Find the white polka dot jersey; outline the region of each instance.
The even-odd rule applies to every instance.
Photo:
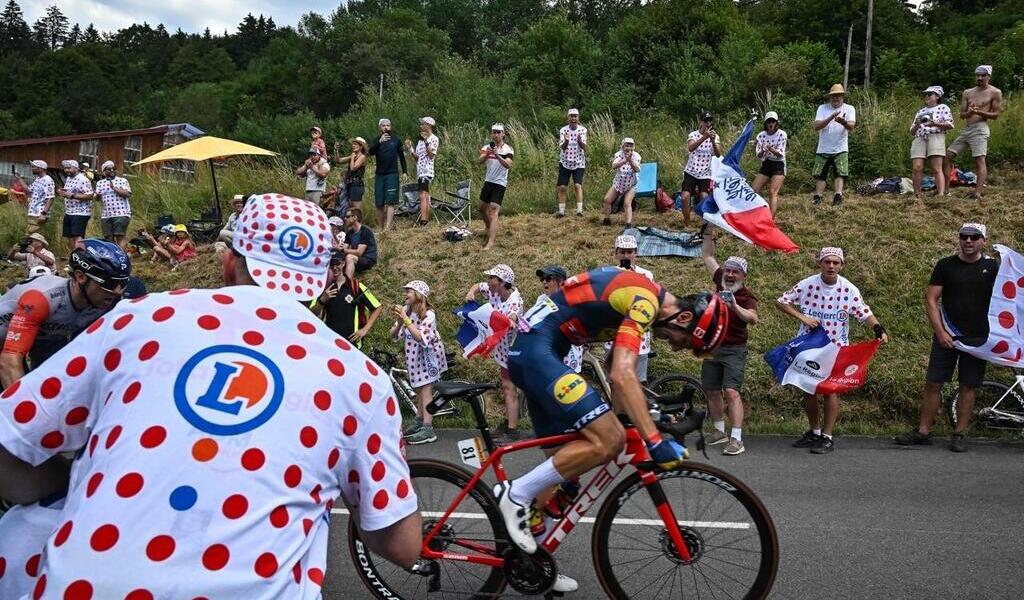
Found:
[[[401,447],[399,410],[389,381],[379,368],[292,298],[254,286],[238,286],[212,290],[181,290],[121,303],[41,366],[4,391],[0,400],[0,444],[22,460],[36,465],[60,452],[78,451],[63,512],[39,557],[34,597],[145,598],[319,598],[325,570],[329,511],[342,493],[366,530],[383,529],[416,511],[417,502]]]
[[[836,284],[830,286],[823,281],[820,274],[815,274],[800,281],[778,299],[780,303],[798,305],[802,313],[819,321],[831,340],[838,346],[849,346],[849,325],[851,316],[862,322],[868,319],[872,314],[871,310],[864,300],[859,289],[842,276],[838,276]],[[801,322],[797,335],[809,332],[808,328]]]

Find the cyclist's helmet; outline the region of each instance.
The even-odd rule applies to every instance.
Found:
[[[685,297],[690,301],[695,317],[689,328],[692,338],[693,351],[695,355],[710,353],[718,347],[724,339],[729,319],[729,312],[727,303],[716,294],[703,292]]]
[[[73,272],[78,270],[107,290],[113,290],[127,285],[131,271],[131,263],[129,257],[117,244],[99,239],[86,239],[75,248],[70,257],[70,267]]]

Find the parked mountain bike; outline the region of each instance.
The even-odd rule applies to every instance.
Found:
[[[417,401],[415,392],[408,379],[408,370],[401,367],[395,354],[383,349],[367,349],[366,354],[387,373],[391,381],[400,404],[411,415],[417,415]],[[433,412],[434,416],[460,415],[460,407],[452,401],[448,400],[443,403]],[[437,402],[439,395],[436,383],[434,387],[433,401]],[[467,383],[461,381],[455,383]]]
[[[985,380],[976,390],[976,397],[971,419],[971,423],[992,429],[1024,430],[1024,369],[1014,369],[1015,381],[1010,385],[994,381]],[[955,389],[946,399],[947,414],[951,424],[955,427],[958,421],[959,397],[959,389]]]
[[[493,384],[466,384],[455,391],[470,404],[480,435],[475,445],[460,443],[460,458],[476,471],[435,459],[410,459],[410,472],[424,520],[424,539],[421,558],[412,570],[404,570],[370,552],[350,520],[348,540],[355,568],[373,596],[380,599],[459,598],[498,598],[510,589],[518,594],[554,596],[550,591],[559,571],[554,555],[579,523],[593,523],[590,551],[599,584],[608,597],[617,599],[714,598],[766,598],[773,586],[780,551],[773,521],[762,503],[746,485],[728,473],[708,465],[686,462],[671,470],[661,470],[652,461],[639,432],[626,421],[626,448],[616,459],[593,472],[560,520],[553,522],[535,554],[525,555],[510,541],[490,485],[482,477],[491,472],[500,482],[509,479],[501,462],[507,454],[533,448],[567,443],[582,438],[578,432],[519,442],[496,448],[482,410],[481,394]],[[658,428],[681,441],[691,425],[661,423]],[[584,516],[605,495],[595,518]],[[633,469],[614,485],[622,470]]]

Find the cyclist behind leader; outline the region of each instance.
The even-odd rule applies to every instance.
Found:
[[[672,469],[686,457],[686,449],[672,439],[663,440],[653,422],[635,368],[643,332],[651,329],[657,338],[667,340],[674,351],[690,348],[697,354],[712,351],[723,340],[728,321],[728,307],[717,295],[702,293],[677,297],[643,275],[616,267],[600,267],[568,279],[563,286],[523,315],[521,331],[509,354],[509,372],[514,383],[524,391],[536,435],[540,438],[578,430],[582,438],[559,447],[547,460],[517,479],[495,485],[494,491],[511,539],[523,552],[535,553],[537,544],[528,527],[529,507],[535,498],[546,494],[556,485],[573,480],[593,468],[616,459],[625,446],[625,430],[611,409],[586,381],[562,362],[570,346],[613,340],[609,373],[614,405],[625,412],[646,442],[651,457],[661,468]]]
[[[0,298],[0,335],[4,340],[0,356],[0,383],[5,389],[26,374],[28,361],[34,367],[58,350],[112,307],[120,298],[128,282],[131,270],[130,258],[117,244],[97,239],[86,239],[75,248],[69,258],[71,276],[66,278],[55,275],[40,276],[18,284]]]
[[[23,504],[68,489],[62,507],[20,506],[27,532],[13,530],[9,512],[0,522],[0,551],[39,555],[13,562],[0,582],[0,597],[21,597],[3,589],[11,575],[34,577],[35,597],[146,597],[319,598],[326,568],[328,515],[339,494],[347,501],[367,547],[406,568],[414,565],[422,545],[421,521],[400,442],[400,417],[388,377],[348,342],[331,331],[301,304],[321,294],[327,276],[329,245],[326,214],[316,205],[275,194],[249,198],[230,250],[223,253],[226,288],[181,290],[122,304],[5,392],[0,400],[0,495]],[[47,458],[66,451],[78,451],[70,475],[47,468]]]

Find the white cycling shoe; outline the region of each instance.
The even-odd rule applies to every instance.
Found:
[[[556,580],[552,586],[551,591],[560,593],[573,592],[577,590],[579,586],[577,581],[567,576],[558,573]]]
[[[494,486],[493,491],[503,518],[510,539],[519,549],[528,554],[534,554],[537,549],[537,544],[531,532],[528,524],[529,516],[529,508],[522,505],[512,499],[510,494],[512,483],[508,482],[499,482]]]

